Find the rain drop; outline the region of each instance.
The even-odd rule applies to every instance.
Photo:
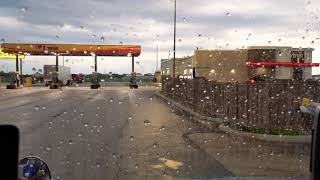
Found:
[[[25,7],[23,7],[19,10],[23,13],[26,13],[28,9]]]
[[[148,120],[145,120],[144,123],[145,126],[150,126],[151,124],[152,123]]]
[[[159,129],[160,131],[164,131],[166,127],[165,126],[161,126]]]
[[[153,146],[154,150],[157,146],[157,143],[154,143]]]

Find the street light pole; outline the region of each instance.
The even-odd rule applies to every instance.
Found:
[[[175,65],[176,66],[175,62],[176,58],[175,55],[176,57],[176,9],[177,5],[176,0],[174,0],[174,41],[173,56],[173,78],[175,78],[175,67],[176,69]]]
[[[156,72],[158,69],[158,65],[159,61],[158,63],[159,53],[159,48],[157,43],[157,48],[156,61]]]

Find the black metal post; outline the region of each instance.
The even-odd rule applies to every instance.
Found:
[[[19,55],[16,55],[16,72],[15,77],[16,81],[15,79],[17,87],[19,87],[20,86],[19,81]]]
[[[192,71],[192,75],[194,80],[196,77],[196,68],[193,68]]]
[[[319,123],[320,119],[319,112],[317,112],[317,116],[319,116],[314,118],[314,126],[312,131],[312,135],[311,158],[311,166],[310,164],[311,174],[312,180],[318,180],[320,177],[320,127]]]
[[[94,58],[95,68],[95,73],[97,73],[97,56],[96,54]]]
[[[22,73],[23,75],[22,68],[22,59],[20,59],[20,79],[22,86],[23,84],[23,80]]]
[[[59,57],[60,56],[56,55],[56,73],[60,72],[59,71]]]
[[[91,89],[96,89],[100,88],[99,79],[98,79],[97,64],[97,56],[95,53],[94,58],[94,71],[92,79],[92,82]]]
[[[98,74],[97,70],[98,66],[97,68],[97,56],[95,53],[94,62],[95,60],[94,64],[95,62],[95,66],[96,80],[96,84],[99,84],[98,76],[97,72]]]
[[[132,73],[136,72],[135,71],[134,60],[134,56],[132,56]]]
[[[176,66],[175,62],[176,58],[176,9],[177,5],[176,0],[174,2],[174,47],[173,52],[174,50],[173,55],[173,78],[175,78],[175,70]]]
[[[129,86],[132,90],[134,88],[137,89],[138,87],[138,86],[136,82],[135,66],[134,63],[134,55],[132,55],[132,65],[131,80]]]

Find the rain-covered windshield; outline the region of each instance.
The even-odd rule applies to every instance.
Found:
[[[320,18],[320,2],[315,0],[282,0],[241,0],[220,1],[214,0],[67,0],[25,0],[0,0],[0,124],[16,125],[20,131],[19,159],[31,156],[38,157],[48,165],[53,180],[121,179],[139,180],[144,179],[160,180],[175,179],[231,179],[235,177],[247,179],[309,179],[312,175],[310,168],[312,130],[315,126],[313,115],[301,111],[300,106],[320,101],[320,59]],[[36,175],[26,171],[26,164],[20,164],[19,175],[29,179]]]

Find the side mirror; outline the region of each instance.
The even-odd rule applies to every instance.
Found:
[[[19,161],[18,178],[20,180],[30,180],[28,179],[37,180],[51,180],[51,174],[49,168],[46,163],[42,160],[36,157],[26,157]]]
[[[319,180],[320,178],[320,103],[313,102],[312,100],[305,98],[302,101],[300,108],[302,113],[312,114],[313,118],[312,134],[311,151],[310,164],[311,180]]]

